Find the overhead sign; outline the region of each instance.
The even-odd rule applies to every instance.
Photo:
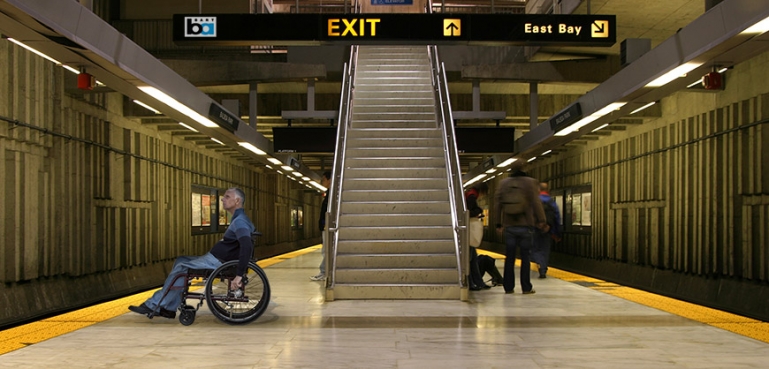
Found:
[[[257,44],[278,45],[365,44],[459,44],[482,45],[553,45],[576,46],[612,46],[616,40],[616,21],[614,15],[561,15],[515,14],[299,14],[281,13],[277,14],[222,14],[200,15],[174,15],[173,41],[187,44],[244,46]]]
[[[209,110],[209,118],[216,122],[217,124],[226,129],[233,132],[237,130],[240,120],[235,116],[219,105],[215,103],[211,103]]]
[[[576,102],[554,115],[550,120],[550,126],[553,131],[558,131],[576,122],[582,118],[581,106],[579,102]]]

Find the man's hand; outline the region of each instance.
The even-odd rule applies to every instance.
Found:
[[[231,290],[235,290],[239,289],[242,285],[241,281],[242,279],[242,277],[241,276],[237,276],[231,281],[230,288]]]

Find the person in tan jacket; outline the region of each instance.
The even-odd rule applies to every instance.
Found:
[[[513,171],[511,177],[504,179],[499,185],[494,198],[495,219],[499,221],[497,225],[497,231],[504,235],[506,247],[506,257],[504,266],[503,283],[505,293],[514,293],[515,279],[514,269],[517,249],[520,248],[520,257],[521,261],[520,274],[522,294],[535,294],[530,278],[530,251],[533,245],[535,232],[539,229],[547,231],[547,224],[543,206],[539,198],[539,182],[519,169]]]

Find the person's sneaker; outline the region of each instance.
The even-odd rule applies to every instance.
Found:
[[[144,315],[148,315],[154,311],[148,307],[145,303],[143,303],[139,306],[134,306],[132,305],[128,307],[129,310],[136,313]]]
[[[310,277],[310,280],[315,281],[321,281],[326,279],[326,278],[325,274],[321,274],[323,273],[313,276]]]
[[[547,278],[545,274],[541,274],[540,276],[539,274],[539,279],[543,279]]]
[[[171,310],[166,310],[168,309],[161,308],[159,313],[157,315],[162,317],[170,319],[174,319],[176,316],[176,312]]]
[[[533,294],[537,292],[533,289],[532,289],[528,291],[523,291],[522,294]]]

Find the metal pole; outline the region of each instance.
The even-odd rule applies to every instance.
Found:
[[[257,90],[258,82],[250,82],[249,85],[249,125],[255,129],[257,128]]]

